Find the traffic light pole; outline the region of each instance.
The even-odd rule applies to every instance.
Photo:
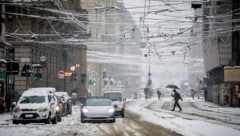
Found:
[[[26,75],[26,91],[28,88],[28,69],[26,67],[25,71]]]

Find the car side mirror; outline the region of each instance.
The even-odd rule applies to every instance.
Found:
[[[11,104],[12,108],[15,108],[17,103],[16,102],[12,102],[12,106]]]

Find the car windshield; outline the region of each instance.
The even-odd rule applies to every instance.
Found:
[[[111,106],[111,100],[109,99],[101,99],[95,98],[97,99],[87,99],[85,103],[86,106]]]
[[[20,101],[21,104],[32,103],[44,103],[45,101],[45,96],[24,96]]]
[[[122,100],[122,96],[121,93],[106,93],[105,92],[104,97],[112,100],[113,101],[121,101]]]

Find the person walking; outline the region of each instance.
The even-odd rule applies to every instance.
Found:
[[[195,92],[192,88],[191,91],[191,95],[193,100],[194,100],[195,94]]]
[[[174,111],[176,106],[178,107],[181,112],[182,110],[182,109],[178,102],[180,100],[182,100],[183,102],[183,100],[180,94],[174,89],[173,92],[175,93],[170,95],[173,97],[174,97],[174,102],[175,100],[174,105],[172,111]]]
[[[158,100],[160,100],[161,96],[161,91],[159,90],[157,90]]]
[[[205,101],[208,101],[208,91],[206,87],[203,92],[204,93],[204,97]]]
[[[144,88],[145,99],[146,101],[149,97],[148,98],[149,94],[149,90],[146,86],[146,88]]]

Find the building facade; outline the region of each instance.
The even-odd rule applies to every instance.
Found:
[[[207,75],[207,85],[209,100],[222,105],[233,103],[234,99],[229,100],[228,99],[226,103],[226,98],[230,94],[226,94],[226,84],[224,81],[224,66],[239,66],[239,38],[238,21],[237,21],[239,10],[238,12],[240,1],[238,0],[231,0],[233,1],[225,0],[218,1],[206,0],[202,0],[203,8],[203,47],[204,61],[205,71]],[[235,96],[236,95],[233,91],[231,95]]]
[[[5,26],[1,25],[5,29],[5,33],[2,34],[11,45],[10,49],[14,50],[12,56],[6,55],[6,61],[17,61],[19,65],[19,73],[15,75],[9,75],[6,77],[8,82],[6,84],[5,91],[11,90],[15,90],[22,92],[31,87],[54,87],[59,91],[76,92],[81,96],[87,95],[86,79],[87,73],[86,69],[87,65],[86,56],[87,46],[82,41],[89,38],[90,34],[87,27],[88,19],[83,16],[87,14],[87,11],[82,8],[79,0],[73,0],[69,1],[61,0],[32,0],[13,0],[10,2],[1,2],[1,5],[4,5],[5,19]],[[63,78],[59,78],[59,71],[69,72],[74,74],[67,75]],[[75,15],[77,14],[81,14],[81,16]],[[70,69],[74,66],[74,70]],[[70,17],[69,13],[72,13]]]

